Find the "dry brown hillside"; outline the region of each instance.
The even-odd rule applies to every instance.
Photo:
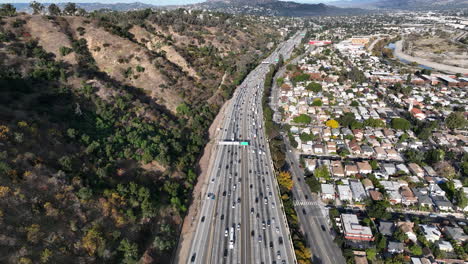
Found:
[[[279,41],[280,37],[266,20],[218,13],[178,10],[168,11],[96,12],[79,16],[48,16],[17,14],[0,5],[0,263],[138,263],[169,263],[197,177],[197,164],[207,140],[208,129],[221,106],[245,76],[269,52],[267,44]]]

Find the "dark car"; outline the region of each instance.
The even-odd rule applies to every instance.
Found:
[[[283,239],[284,238],[280,237],[278,239],[279,244],[282,245],[283,243]]]
[[[308,195],[305,195],[305,199],[308,200]]]
[[[221,215],[221,220],[225,219],[224,218],[224,214]]]
[[[226,258],[228,254],[228,250],[226,249],[224,249],[224,256],[223,254],[224,258]]]
[[[251,232],[251,236],[254,236],[255,235],[255,231],[253,229]]]
[[[194,262],[196,257],[196,253],[194,253],[191,258],[191,262]]]
[[[204,222],[205,218],[205,217],[204,215],[201,219],[201,222]]]
[[[269,244],[271,249],[272,247],[273,249],[273,242],[271,240]]]
[[[226,196],[226,191],[223,191],[223,194],[221,195]]]
[[[322,231],[326,231],[326,229],[324,225],[321,225],[321,227]]]
[[[303,207],[302,211],[305,216],[307,214],[305,209]]]

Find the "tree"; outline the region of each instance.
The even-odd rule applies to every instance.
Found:
[[[40,3],[36,1],[32,1],[29,5],[33,10],[33,14],[35,15],[39,14],[44,10],[44,6]]]
[[[316,92],[314,93],[318,93],[322,91],[322,85],[318,83],[314,82],[309,83],[306,87],[306,90]]]
[[[331,119],[329,120],[324,124],[327,126],[331,128],[337,128],[341,125],[338,123],[339,122],[333,119]]]
[[[391,121],[391,125],[393,129],[402,130],[409,130],[411,127],[411,123],[407,120],[403,118],[393,118]]]
[[[308,185],[311,191],[316,193],[320,192],[321,186],[320,182],[318,181],[316,177],[312,176],[310,176],[306,178],[306,182]]]
[[[368,118],[370,119],[365,120],[363,124],[364,126],[368,127],[372,127],[376,128],[379,127],[385,127],[385,122],[383,120],[379,119]]]
[[[388,201],[373,201],[368,207],[368,213],[369,217],[379,219],[389,219],[391,215],[387,212],[387,208],[391,207]]]
[[[278,183],[280,187],[289,191],[292,190],[293,185],[293,181],[290,172],[286,171],[283,171],[279,173],[277,177]]]
[[[444,160],[445,154],[445,153],[443,150],[439,149],[432,149],[426,152],[426,162],[430,163],[428,164],[433,164]]]
[[[393,237],[397,240],[401,242],[402,242],[408,239],[408,236],[400,229],[402,228],[398,228],[396,231],[396,232],[393,233]]]
[[[383,251],[386,247],[387,245],[387,241],[386,237],[379,233],[377,235],[377,241],[376,246],[379,251]]]
[[[52,4],[49,5],[48,8],[49,15],[54,16],[59,16],[61,14],[61,10],[60,9],[57,5],[52,3]]]
[[[296,123],[303,123],[307,124],[311,123],[312,120],[310,116],[305,114],[302,114],[298,116],[294,118],[293,117],[293,122]]]
[[[322,106],[323,104],[322,100],[320,99],[314,99],[312,105],[313,106]]]
[[[453,130],[456,129],[461,129],[467,126],[467,121],[462,112],[453,112],[446,118],[445,123],[447,127],[448,128]]]
[[[309,141],[313,141],[316,137],[313,134],[301,133],[299,136],[301,140],[301,141],[305,142]]]
[[[350,105],[350,106],[354,107],[358,107],[359,105],[359,103],[358,102],[353,100]]]
[[[366,248],[366,255],[368,260],[373,261],[376,259],[376,253],[377,255],[376,249],[372,248],[368,248],[367,250]]]
[[[467,206],[468,206],[468,197],[467,199],[465,192],[464,194],[463,188],[461,189],[455,193],[455,196],[456,202],[458,206],[459,207],[463,209]]]
[[[344,127],[350,127],[352,123],[356,121],[354,113],[350,112],[347,112],[338,118],[338,122]]]
[[[126,239],[123,239],[120,244],[118,248],[119,251],[123,253],[124,256],[123,263],[128,264],[130,264],[137,263],[138,257],[138,247],[136,243],[133,243]]]
[[[409,247],[409,248],[412,254],[412,255],[417,256],[418,256],[422,255],[423,251],[422,253],[422,249],[419,245],[415,244],[414,244]]]
[[[11,4],[2,4],[0,7],[0,16],[12,16],[16,15],[16,8]]]
[[[368,163],[371,165],[372,169],[373,170],[377,170],[379,169],[379,165],[377,161],[378,160],[372,160]]]
[[[74,3],[70,3],[70,2],[66,4],[64,8],[64,14],[67,15],[72,16],[76,14],[77,10],[76,4]]]
[[[328,168],[325,166],[321,166],[317,168],[316,168],[313,173],[315,177],[320,178],[318,179],[322,178],[327,180],[330,179],[330,174]]]
[[[453,178],[456,174],[455,170],[451,164],[446,161],[442,161],[435,164],[434,167],[438,174],[448,179],[453,179]]]

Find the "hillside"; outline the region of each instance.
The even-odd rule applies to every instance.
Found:
[[[133,263],[141,259],[143,263],[169,263],[198,172],[197,163],[207,139],[207,130],[220,107],[231,95],[236,86],[280,38],[268,21],[257,21],[253,18],[218,13],[178,10],[171,11],[95,12],[81,16],[48,16],[17,14],[3,6],[0,10],[0,158],[0,263]]]

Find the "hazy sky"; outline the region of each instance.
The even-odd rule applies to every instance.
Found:
[[[76,1],[70,0],[49,0],[43,1],[39,0],[37,1],[43,3],[72,2],[76,3],[85,2],[94,2],[109,3],[140,2],[157,5],[164,5],[185,4],[189,4],[203,2],[206,0],[74,0]],[[288,0],[303,3],[307,3],[330,2],[334,0]],[[29,0],[0,0],[0,3],[25,3],[30,2]]]

